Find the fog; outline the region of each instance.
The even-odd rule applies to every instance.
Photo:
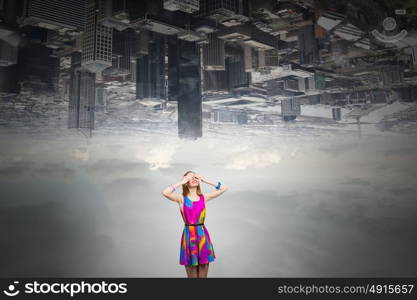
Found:
[[[216,260],[210,264],[208,277],[280,277],[417,276],[417,190],[417,141],[414,136],[397,134],[361,135],[353,133],[317,134],[291,132],[272,134],[268,131],[248,132],[227,129],[205,134],[200,140],[181,140],[176,135],[147,132],[103,134],[97,133],[90,139],[69,131],[33,134],[13,133],[1,129],[0,150],[0,200],[1,244],[0,275],[10,277],[22,276],[173,277],[186,277],[184,266],[179,264],[180,238],[184,227],[178,205],[162,196],[161,191],[170,184],[178,182],[187,170],[196,171],[212,181],[219,180],[230,189],[219,197],[207,202],[206,226],[212,239]],[[215,188],[203,183],[202,190],[205,194]]]

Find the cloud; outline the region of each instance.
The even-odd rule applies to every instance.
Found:
[[[76,159],[76,160],[87,161],[90,159],[90,149],[86,147],[81,147],[74,149],[71,153],[72,157]]]
[[[140,157],[144,160],[150,164],[150,169],[152,170],[156,170],[160,168],[169,168],[176,150],[177,146],[173,145],[162,145],[151,149],[148,153],[147,155]]]
[[[173,163],[167,168],[159,168],[158,171],[159,173],[164,175],[165,176],[177,178],[178,182],[185,172],[189,170],[196,170],[197,166],[195,164],[183,163]]]
[[[118,159],[101,159],[96,161],[87,163],[85,164],[81,164],[78,168],[81,172],[89,178],[97,183],[101,184],[111,182],[120,178],[127,177],[142,177],[146,172],[148,166],[145,162],[141,162]]]
[[[415,155],[393,149],[413,148],[409,137],[397,140],[371,138],[358,141],[329,135],[323,141],[313,137],[298,136],[291,140],[263,135],[247,137],[240,133],[216,135],[212,131],[209,136],[194,142],[182,142],[158,134],[138,136],[97,136],[89,146],[89,159],[73,159],[72,150],[88,151],[83,145],[52,136],[39,141],[35,139],[17,142],[14,135],[1,141],[0,189],[3,195],[0,204],[0,233],[4,238],[1,242],[1,273],[7,275],[46,276],[185,276],[184,268],[178,264],[179,244],[183,226],[178,205],[161,196],[160,191],[180,178],[186,170],[201,172],[210,179],[220,180],[230,187],[226,193],[207,203],[206,223],[218,257],[209,276],[215,277],[300,276],[416,276],[417,263],[415,259],[417,206],[415,200]],[[213,187],[203,185],[203,192],[211,191]],[[388,150],[399,155],[384,155]]]
[[[335,157],[339,156],[356,149],[358,148],[358,144],[356,143],[349,144],[345,143],[340,143],[336,144],[330,145],[323,147],[321,147],[317,150],[320,150],[324,152],[332,154]]]
[[[282,160],[282,154],[277,151],[262,151],[250,150],[244,152],[233,154],[225,165],[225,169],[243,170],[250,168],[260,168],[269,167],[270,165],[277,164]]]

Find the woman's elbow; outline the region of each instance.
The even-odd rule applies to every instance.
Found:
[[[223,186],[223,190],[226,191],[227,191],[229,187],[227,186]]]

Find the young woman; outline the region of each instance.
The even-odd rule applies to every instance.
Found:
[[[229,188],[223,185],[220,181],[216,182],[209,181],[200,175],[191,171],[187,171],[180,182],[171,185],[162,191],[162,195],[168,199],[178,203],[180,208],[181,215],[185,224],[181,239],[180,256],[179,261],[180,265],[184,265],[188,278],[207,278],[209,263],[215,260],[216,256],[214,250],[208,231],[204,224],[206,212],[206,202],[213,199],[224,193]],[[217,189],[207,194],[202,194],[200,186],[200,182],[208,183]],[[182,185],[182,194],[173,193],[177,187]]]

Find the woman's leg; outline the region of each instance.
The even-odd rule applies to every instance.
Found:
[[[201,278],[207,278],[208,271],[209,267],[209,263],[205,264],[200,264],[198,268],[198,277]]]
[[[185,267],[187,274],[188,278],[198,278],[198,266],[195,266],[185,265]]]

